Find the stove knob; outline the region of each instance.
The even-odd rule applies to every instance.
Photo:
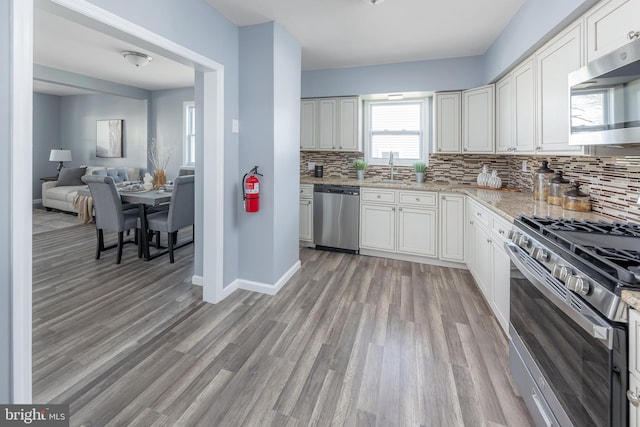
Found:
[[[552,275],[558,279],[563,282],[571,275],[571,272],[568,266],[559,264],[554,264],[552,268]]]
[[[568,289],[577,293],[585,296],[589,293],[590,289],[589,283],[582,278],[576,275],[571,275],[567,278],[566,285]]]
[[[529,238],[525,235],[522,235],[518,237],[517,241],[517,245],[521,247],[522,248],[530,248],[531,246],[531,242]]]
[[[509,230],[508,235],[508,239],[514,241],[517,235],[515,231],[513,230]]]
[[[537,260],[543,262],[548,262],[550,258],[550,255],[547,251],[542,248],[537,247],[532,251],[532,256]]]

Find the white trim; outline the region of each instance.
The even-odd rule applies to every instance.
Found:
[[[198,275],[193,275],[191,281],[193,285],[198,286],[203,286],[203,277]]]
[[[30,403],[32,399],[32,296],[31,195],[32,177],[32,150],[33,24],[33,0],[10,0],[12,20],[10,35],[13,45],[11,67],[12,76],[11,93],[11,163],[12,175],[10,200],[12,205],[11,263],[12,323],[12,403]],[[224,132],[224,102],[223,95],[224,75],[222,65],[103,9],[99,8],[86,0],[50,0],[63,7],[82,15],[105,26],[153,45],[165,51],[174,58],[180,57],[204,73],[205,100],[215,100],[213,108],[204,108],[205,131],[202,138],[207,142],[203,162],[214,167],[203,168],[205,183],[213,183],[213,188],[207,187],[203,194],[204,217],[202,235],[216,237],[203,239],[203,294],[217,298],[222,294],[223,268],[223,208],[224,160],[223,156]]]
[[[11,0],[10,5],[13,25],[11,29],[11,67],[10,100],[11,104],[10,117],[11,135],[10,139],[11,149],[11,243],[12,349],[12,389],[11,404],[30,404],[32,399],[32,226],[31,218],[32,212],[31,198],[32,174],[32,123],[33,107],[32,103],[33,83],[33,0]]]
[[[202,173],[204,190],[202,236],[207,236],[203,241],[203,300],[207,302],[216,303],[223,299],[224,230],[224,108],[224,69],[213,72],[203,73],[204,85],[203,126],[203,163],[208,165],[195,173]],[[214,100],[214,102],[205,102],[209,100]],[[209,143],[212,139],[216,143]]]
[[[184,101],[183,104],[183,162],[182,162],[185,166],[194,167],[195,165],[195,157],[193,162],[188,161],[190,157],[189,152],[189,134],[187,131],[189,126],[188,123],[188,116],[187,112],[189,107],[193,107],[195,109],[195,101]],[[194,134],[195,136],[195,129]]]
[[[239,280],[237,279],[230,284],[224,287],[223,286],[222,295],[222,299],[226,298],[239,288]]]
[[[456,262],[434,258],[398,253],[366,249],[360,249],[359,254],[365,256],[371,256],[398,260],[418,263],[438,266],[468,270],[467,265],[463,262]]]
[[[264,283],[241,279],[236,279],[238,289],[242,289],[261,293],[269,295],[275,295],[301,267],[301,262],[298,260],[276,283],[272,285]]]
[[[32,199],[32,204],[35,205],[40,204],[42,203],[42,199],[34,199],[33,201]]]

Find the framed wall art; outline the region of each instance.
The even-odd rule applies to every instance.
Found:
[[[112,119],[110,120],[97,120],[96,157],[109,158],[114,158],[123,157],[123,130],[124,120],[120,119]]]

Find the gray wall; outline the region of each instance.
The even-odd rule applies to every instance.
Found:
[[[300,115],[301,75],[301,48],[298,42],[280,26],[276,25],[274,29],[274,147],[274,211],[275,215],[274,234],[274,255],[275,281],[283,276],[299,259],[299,164],[300,160],[299,151],[300,121],[296,120]]]
[[[556,34],[569,23],[595,4],[598,0],[526,0],[507,26],[484,55],[479,56],[379,65],[302,72],[302,97],[336,96],[418,91],[460,90],[480,86],[494,81],[510,68]]]
[[[172,180],[178,175],[179,168],[186,163],[183,152],[184,138],[184,125],[183,121],[184,107],[184,102],[194,102],[194,87],[187,88],[157,91],[153,91],[151,95],[150,122],[150,132],[149,139],[154,137],[166,147],[171,150],[169,164],[166,171],[167,175],[167,179]],[[147,166],[150,170],[153,166],[149,164]]]
[[[244,154],[240,162],[242,171],[248,171],[253,165],[259,165],[262,173],[260,191],[260,211],[256,213],[241,212],[239,216],[240,231],[239,278],[273,286],[298,260],[299,174],[299,110],[301,53],[299,44],[279,25],[273,22],[240,28],[240,120],[242,126],[239,151]]]
[[[63,147],[60,143],[60,105],[61,101],[59,96],[38,93],[34,93],[33,98],[33,200],[41,199],[42,187],[40,177],[51,176],[55,176],[57,172],[57,167],[58,163],[49,161],[50,150],[58,148],[68,149],[70,147]]]
[[[148,122],[147,101],[102,94],[92,94],[88,95],[77,95],[61,97],[60,131],[60,144],[72,152],[72,161],[69,166],[90,165],[102,165],[110,167],[135,167],[145,169],[147,160],[147,136]],[[124,119],[123,158],[102,158],[96,157],[96,121],[107,119]]]
[[[12,325],[11,288],[11,263],[10,259],[11,247],[10,231],[12,227],[10,211],[11,177],[11,144],[5,141],[10,141],[16,145],[19,141],[12,141],[10,129],[11,101],[10,96],[12,85],[10,70],[11,49],[10,38],[11,23],[10,16],[10,2],[3,0],[0,4],[0,141],[4,141],[0,145],[0,192],[3,196],[0,205],[0,235],[5,237],[0,240],[0,403],[11,403],[11,367],[12,345],[11,335]]]

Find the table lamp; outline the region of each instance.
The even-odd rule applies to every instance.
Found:
[[[63,167],[63,161],[72,161],[71,150],[55,149],[51,149],[49,161],[58,161],[59,163],[57,169],[57,176],[59,176],[60,171]]]

